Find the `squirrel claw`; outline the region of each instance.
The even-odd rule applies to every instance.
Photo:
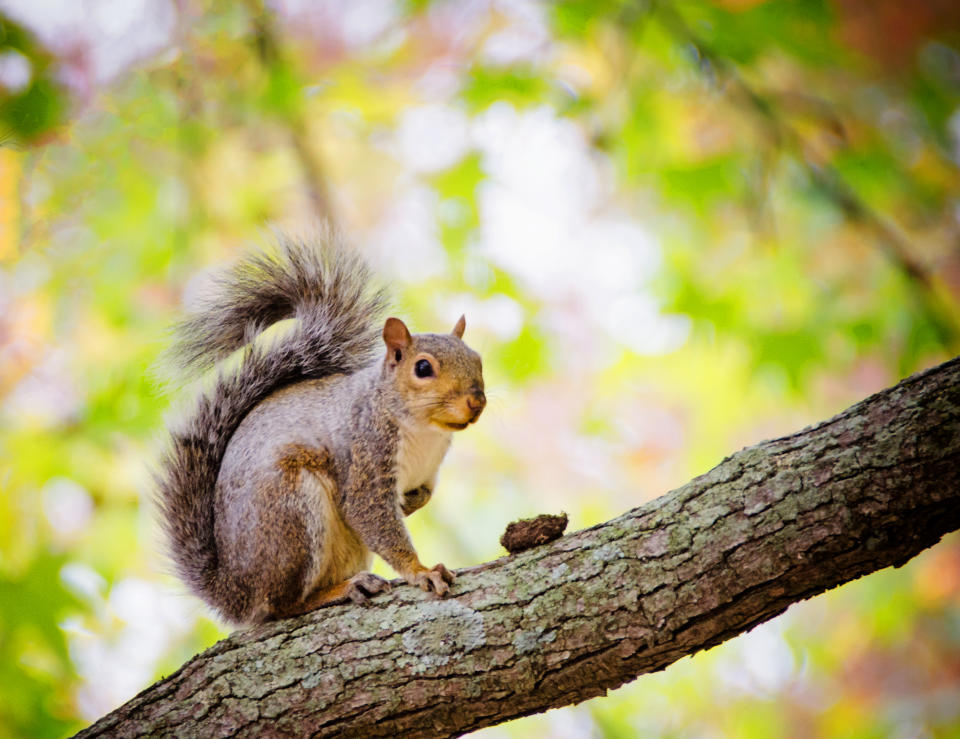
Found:
[[[389,592],[391,588],[390,582],[379,576],[369,572],[364,571],[359,573],[348,580],[346,594],[353,603],[360,605],[365,604],[371,596],[381,592]]]
[[[441,563],[435,566],[431,571],[438,572],[446,583],[452,584],[455,582],[456,578],[455,574],[449,570]]]
[[[407,578],[408,582],[428,592],[433,592],[442,597],[449,591],[449,585],[453,583],[455,579],[455,575],[442,564],[438,564],[432,568],[425,568]]]

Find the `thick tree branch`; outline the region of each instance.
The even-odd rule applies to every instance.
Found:
[[[86,730],[79,736],[449,736],[586,699],[725,640],[779,614],[791,604],[878,569],[900,565],[960,525],[960,357],[865,400],[823,424],[740,451],[686,485],[616,519],[515,556],[462,571],[450,598],[438,601],[406,585],[364,607],[338,607],[231,635]]]

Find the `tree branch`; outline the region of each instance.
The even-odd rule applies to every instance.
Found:
[[[609,689],[730,638],[784,611],[789,605],[875,570],[903,563],[960,525],[960,361],[959,357],[867,399],[821,425],[740,451],[677,490],[608,522],[523,553],[462,571],[450,598],[440,601],[405,585],[363,607],[338,607],[233,634],[86,730],[78,736],[450,736],[604,694]]]

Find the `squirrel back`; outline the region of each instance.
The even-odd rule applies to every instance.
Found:
[[[213,386],[199,394],[191,411],[175,425],[157,475],[158,501],[172,559],[179,577],[201,598],[213,588],[219,562],[214,533],[214,495],[220,467],[227,445],[242,420],[256,405],[280,388],[303,380],[356,372],[371,361],[379,342],[380,317],[386,308],[385,290],[372,288],[371,273],[363,261],[346,247],[334,229],[326,228],[312,241],[281,237],[274,251],[252,253],[218,276],[211,294],[206,296],[196,311],[176,326],[169,357],[187,378],[202,374],[232,353],[242,349],[240,361],[218,370]],[[255,341],[259,335],[277,321],[296,318],[292,329],[271,340]]]

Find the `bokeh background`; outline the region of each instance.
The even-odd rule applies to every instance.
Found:
[[[417,330],[448,330],[465,311],[468,341],[482,352],[491,402],[480,424],[457,437],[431,504],[409,520],[422,559],[459,567],[498,557],[502,528],[515,518],[566,510],[573,530],[603,521],[682,484],[742,446],[799,429],[960,350],[960,3],[916,0],[426,1],[0,0],[0,736],[57,737],[78,730],[227,633],[167,573],[151,508],[150,464],[162,442],[163,414],[173,398],[150,374],[170,323],[205,271],[270,238],[271,226],[306,234],[322,217],[335,221],[394,288],[395,310]],[[884,571],[799,605],[753,632],[588,703],[480,732],[485,737],[960,737],[960,540],[954,535],[899,570]]]

